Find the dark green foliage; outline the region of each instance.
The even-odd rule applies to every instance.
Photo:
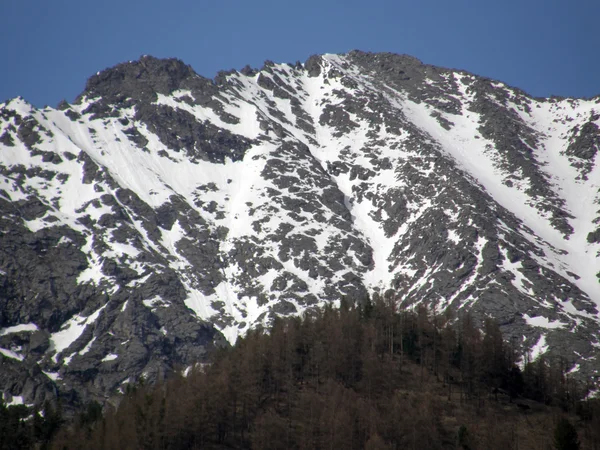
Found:
[[[554,433],[554,445],[557,450],[579,450],[580,446],[577,432],[575,428],[568,419],[562,418],[557,424]]]
[[[470,448],[468,442],[469,444],[469,437],[468,432],[466,426],[462,425],[461,425],[458,431],[458,435],[457,437],[458,443],[458,447],[462,449],[467,450]]]
[[[0,396],[0,450],[25,449],[31,448],[32,440],[31,433],[29,425],[25,420],[29,413],[28,408],[22,405],[14,406],[6,406]]]
[[[34,416],[34,433],[36,441],[42,443],[42,448],[46,448],[46,446],[52,439],[63,423],[62,413],[59,405],[58,407],[47,401],[44,405],[43,414],[42,418],[38,412]]]
[[[367,298],[363,304],[361,310],[361,317],[363,321],[367,321],[371,319],[373,312],[374,309],[373,304],[370,298]]]
[[[102,418],[102,405],[94,401],[90,401],[86,406],[84,410],[79,417],[79,422],[80,426],[88,426],[94,423]]]
[[[511,399],[513,399],[519,396],[523,393],[524,389],[524,381],[523,376],[521,371],[518,366],[513,366],[510,370],[508,374],[506,386]]]
[[[42,450],[48,448],[50,442],[59,429],[62,425],[63,421],[60,409],[48,402],[44,406],[43,415],[36,409],[32,409],[24,405],[10,406],[6,406],[0,396],[0,450],[27,449],[35,447]]]

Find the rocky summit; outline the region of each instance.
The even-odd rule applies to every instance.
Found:
[[[348,54],[313,56],[303,64],[277,64],[267,61],[262,68],[219,73],[214,80],[201,77],[180,60],[145,57],[96,73],[74,103],[38,109],[19,98],[0,104],[0,387],[8,403],[37,403],[60,396],[66,404],[81,404],[89,400],[108,401],[142,376],[151,381],[204,360],[212,347],[232,343],[251,329],[268,325],[276,316],[301,315],[344,298],[359,304],[376,294],[409,309],[422,304],[435,313],[470,311],[475,318],[495,317],[507,339],[531,359],[543,354],[564,356],[573,376],[590,381],[600,368],[600,281],[600,99],[532,98],[523,91],[465,72],[426,65],[411,56],[353,51]]]

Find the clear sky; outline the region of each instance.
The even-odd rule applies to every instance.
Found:
[[[426,63],[461,69],[500,80],[523,89],[533,95],[594,96],[600,94],[600,0],[394,0],[305,0],[301,1],[233,0],[54,0],[0,0],[0,101],[20,95],[37,106],[55,105],[62,99],[73,100],[82,90],[88,77],[99,70],[147,54],[159,57],[177,57],[189,64],[200,74],[212,78],[218,70],[239,69],[247,64],[259,68],[266,59],[278,62],[305,61],[310,54],[346,52],[355,49],[411,54]]]

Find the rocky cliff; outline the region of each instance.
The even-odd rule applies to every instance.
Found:
[[[465,72],[429,66],[409,56],[354,51],[347,54],[314,56],[303,64],[265,63],[263,68],[220,73],[214,80],[203,78],[179,60],[145,57],[96,73],[75,102],[38,110],[19,98],[0,104],[0,388],[8,401],[34,403],[58,395],[74,405],[92,399],[106,401],[142,375],[153,380],[202,360],[212,346],[223,345],[278,316],[297,315],[344,297],[360,303],[373,294],[395,299],[403,308],[423,304],[435,312],[470,310],[476,317],[495,316],[507,338],[532,357],[544,354],[565,356],[574,376],[588,379],[598,371],[600,273],[600,99],[532,98],[518,89]]]

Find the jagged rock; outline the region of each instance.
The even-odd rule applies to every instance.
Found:
[[[477,321],[490,316],[497,319],[506,338],[521,350],[561,355],[579,368],[573,375],[587,380],[599,367],[594,355],[599,342],[598,254],[600,250],[598,192],[599,113],[596,99],[533,99],[520,90],[472,74],[427,65],[410,56],[353,51],[345,55],[312,56],[304,64],[282,65],[267,61],[262,69],[220,72],[213,81],[199,76],[180,60],[145,57],[98,72],[75,102],[41,112],[17,98],[0,106],[0,147],[12,147],[0,155],[0,318],[0,390],[34,404],[59,395],[66,405],[76,406],[92,399],[111,403],[125,386],[142,376],[153,381],[204,359],[210,350],[280,316],[302,314],[344,298],[360,304],[371,295],[397,301],[400,307],[422,304],[439,312],[470,310]]]

